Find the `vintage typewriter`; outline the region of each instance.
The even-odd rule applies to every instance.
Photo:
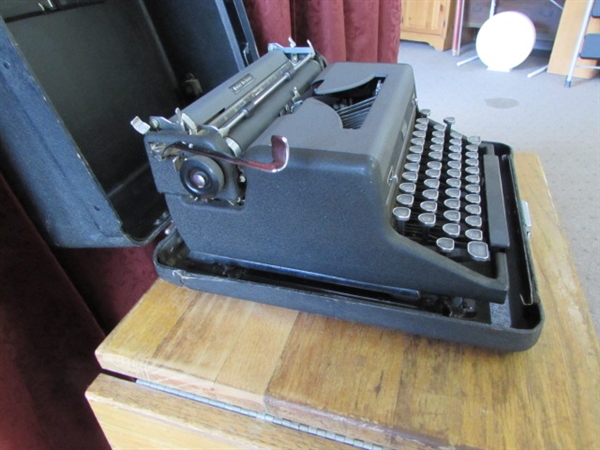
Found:
[[[449,340],[512,351],[527,349],[536,342],[544,319],[536,290],[528,244],[529,225],[526,205],[518,199],[510,147],[461,134],[453,128],[454,118],[432,121],[429,111],[418,108],[412,68],[405,64],[339,63],[329,65],[311,48],[271,46],[268,54],[170,118],[151,117],[147,123],[136,117],[132,123],[143,137],[157,188],[165,196],[173,223],[172,231],[154,255],[161,278],[196,289]]]

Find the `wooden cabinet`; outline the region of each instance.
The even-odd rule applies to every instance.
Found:
[[[404,0],[402,6],[401,39],[425,42],[433,46],[437,50],[442,51],[451,49],[454,26],[455,2],[452,0],[432,0],[428,1],[418,0]]]
[[[599,347],[563,233],[558,221],[537,155],[515,154],[520,193],[529,203],[534,230],[531,237],[533,261],[539,273],[539,291],[546,313],[546,323],[538,344],[524,353],[507,354],[423,338],[403,333],[186,289],[159,280],[95,352],[105,372],[88,388],[87,397],[113,449],[216,448],[323,449],[382,448],[415,449],[442,448],[558,448],[581,449],[600,448],[597,419],[600,415],[598,377]]]

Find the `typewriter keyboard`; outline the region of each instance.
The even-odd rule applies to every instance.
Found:
[[[455,260],[481,262],[491,260],[491,248],[508,247],[508,238],[497,156],[488,153],[478,136],[465,136],[451,129],[455,119],[450,117],[439,123],[431,121],[427,110],[422,110],[416,122],[409,149],[399,175],[399,189],[392,215],[398,232]],[[489,204],[493,205],[494,213],[490,214]]]

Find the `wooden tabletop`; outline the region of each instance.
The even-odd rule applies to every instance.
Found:
[[[565,238],[557,218],[538,157],[532,154],[516,154],[517,168],[522,199],[529,201],[533,225],[532,248],[546,320],[539,343],[526,352],[508,354],[414,336],[398,332],[195,291],[158,281],[98,349],[97,356],[104,369],[194,394],[387,447],[430,447],[455,446],[479,448],[554,448],[585,449],[600,448],[600,428],[599,347]]]

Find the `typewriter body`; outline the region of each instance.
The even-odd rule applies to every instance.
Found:
[[[147,124],[138,118],[132,122],[144,139],[156,186],[165,197],[174,226],[156,251],[155,260],[161,278],[193,288],[454,341],[511,351],[528,349],[538,338],[543,320],[529,254],[527,212],[517,193],[510,147],[457,132],[450,117],[439,123],[418,107],[413,72],[409,65],[372,63],[338,63],[329,65],[311,48],[273,46],[265,56],[170,118],[151,117]]]

